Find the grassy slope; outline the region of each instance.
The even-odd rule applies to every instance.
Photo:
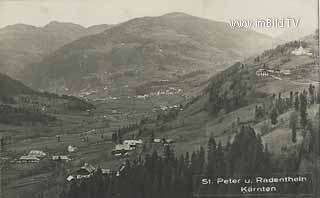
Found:
[[[314,57],[302,56],[292,56],[289,52],[295,48],[297,44],[291,43],[291,45],[286,44],[274,50],[272,50],[261,55],[259,64],[252,59],[249,59],[244,62],[250,75],[251,80],[249,81],[254,88],[253,93],[263,93],[270,97],[274,93],[278,94],[280,91],[284,97],[288,97],[290,91],[300,91],[307,90],[310,83],[312,83],[318,87],[317,79],[317,69]],[[208,102],[208,92],[205,91],[202,96],[181,113],[178,118],[185,121],[185,126],[159,134],[159,136],[168,136],[176,138],[178,143],[175,148],[179,151],[191,151],[200,146],[205,146],[211,133],[220,141],[224,142],[231,138],[235,135],[231,133],[231,124],[238,116],[243,123],[254,119],[254,108],[256,104],[267,101],[263,98],[251,100],[249,104],[228,113],[220,113],[216,116],[212,116],[205,110]],[[283,123],[273,128],[263,139],[266,143],[270,144],[271,151],[275,153],[280,153],[281,147],[284,146],[290,147],[294,145],[291,142],[291,131],[288,127],[289,117],[289,113],[285,113],[279,116],[279,120],[282,119]],[[258,68],[262,68],[263,62],[270,68],[291,69],[293,75],[287,76],[281,76],[282,80],[278,80],[271,77],[256,77],[255,72]],[[220,92],[224,92],[224,89],[229,86],[230,82],[234,76],[240,75],[241,71],[240,69],[237,73],[233,73],[230,78],[225,78],[219,88]],[[308,112],[309,118],[314,119],[317,110],[317,106],[310,106]],[[258,133],[264,121],[252,125]],[[298,142],[301,142],[301,131],[298,131]],[[239,79],[242,81],[246,79],[248,75],[244,75]],[[279,66],[283,59],[289,60]],[[224,75],[225,71],[218,75]],[[280,49],[283,53],[279,53]],[[236,65],[232,67],[238,67]]]

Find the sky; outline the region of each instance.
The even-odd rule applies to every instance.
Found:
[[[189,14],[214,20],[228,22],[234,19],[249,19],[282,18],[291,17],[302,20],[298,27],[307,31],[313,31],[317,26],[317,18],[318,14],[317,9],[317,0],[0,0],[0,28],[17,23],[21,23],[39,26],[43,26],[51,21],[71,22],[86,26],[101,24],[115,24],[123,22],[133,18],[145,16],[157,16],[172,12],[184,12]],[[277,35],[284,31],[284,29],[278,28],[261,28],[256,30],[270,35]]]

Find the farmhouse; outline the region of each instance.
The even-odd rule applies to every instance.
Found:
[[[276,71],[272,69],[267,69],[266,71],[270,73],[274,73]]]
[[[95,167],[87,163],[85,163],[84,166],[83,166],[79,169],[77,170],[75,174],[76,174],[76,178],[79,179],[86,178],[90,178],[93,174],[96,169],[95,168]]]
[[[154,139],[153,142],[156,143],[161,143],[161,139]]]
[[[64,155],[54,155],[56,156],[52,156],[52,160],[55,161],[59,161],[60,160],[66,162],[70,161],[71,160],[68,156]]]
[[[166,139],[165,142],[169,144],[171,144],[175,142],[173,139]]]
[[[31,150],[28,155],[29,156],[33,156],[38,158],[42,158],[46,156],[46,153],[42,152],[44,151],[36,150]]]
[[[71,175],[70,174],[67,178],[67,182],[68,180],[69,182],[75,179],[75,177]]]
[[[87,163],[85,163],[84,166],[83,166],[77,170],[71,175],[70,175],[66,178],[68,182],[78,179],[90,178],[93,175],[96,170],[97,169],[93,166]]]
[[[289,70],[280,70],[280,73],[284,75],[290,75],[291,73],[291,71]]]
[[[121,150],[130,151],[135,149],[133,148],[128,144],[118,144],[115,146],[115,150]]]
[[[305,49],[300,45],[300,47],[292,51],[291,54],[298,56],[299,56],[303,55],[312,56],[312,53],[308,52],[310,51]]]
[[[20,162],[27,163],[36,163],[40,162],[40,159],[39,158],[35,156],[31,156],[27,155],[28,156],[21,156],[19,159]]]
[[[69,145],[67,149],[69,153],[70,152],[71,154],[71,152],[75,152],[77,149],[78,148],[71,145]]]
[[[106,175],[111,173],[111,170],[109,169],[101,169],[103,175],[104,174],[105,175],[106,173]]]
[[[135,146],[132,146],[128,144],[117,144],[113,150],[112,149],[111,154],[115,156],[119,156],[128,155],[128,152],[134,150],[135,148]]]
[[[131,149],[132,148],[135,149],[137,145],[142,144],[143,144],[143,142],[140,138],[140,140],[124,140],[123,143],[125,145],[129,145]]]
[[[168,109],[168,107],[163,105],[160,105],[160,109],[163,111],[169,110]]]
[[[144,100],[150,96],[147,94],[143,94],[145,95],[139,95],[135,98],[139,99],[143,99]]]
[[[260,69],[256,71],[256,75],[259,76],[269,76],[270,74],[271,73],[264,69]]]

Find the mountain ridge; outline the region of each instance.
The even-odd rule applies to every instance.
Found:
[[[33,69],[30,76],[24,81],[37,88],[53,90],[62,87],[78,92],[88,87],[94,89],[101,89],[107,86],[112,86],[112,78],[137,86],[145,81],[154,80],[159,80],[164,77],[170,80],[176,80],[172,73],[187,73],[195,70],[202,70],[209,71],[225,66],[225,62],[230,62],[252,54],[271,46],[271,37],[249,30],[231,30],[227,23],[219,22],[201,18],[182,13],[170,13],[161,16],[153,17],[142,17],[133,19],[114,26],[98,34],[87,36],[72,42],[64,46],[47,56],[40,62],[33,65]],[[93,81],[84,83],[83,78],[89,78],[88,73],[94,76],[96,85],[92,85]],[[48,79],[44,82],[39,79],[39,75]],[[101,75],[108,72],[111,76],[108,77]],[[51,80],[55,85],[49,85]],[[39,84],[44,86],[37,87]],[[129,74],[128,78],[124,77]],[[78,79],[82,79],[80,83]],[[132,84],[129,80],[133,80]],[[120,76],[119,78],[113,76]]]
[[[0,56],[1,60],[0,65],[0,72],[5,73],[15,78],[19,78],[18,74],[30,63],[40,61],[45,56],[51,53],[64,45],[69,43],[81,37],[93,34],[97,34],[110,27],[111,26],[105,25],[97,26],[92,28],[90,27],[86,28],[76,24],[53,21],[43,27],[39,27],[23,24],[10,25],[0,29]]]

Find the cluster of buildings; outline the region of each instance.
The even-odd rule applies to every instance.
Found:
[[[26,163],[35,163],[40,162],[40,160],[46,157],[46,153],[42,152],[44,151],[36,150],[31,150],[28,154],[28,155],[21,156],[19,159],[19,162]]]
[[[98,169],[92,165],[88,163],[85,163],[84,165],[75,171],[70,175],[66,178],[69,182],[78,180],[87,179],[91,177],[96,173]],[[116,172],[112,172],[111,169],[106,169],[100,168],[103,175],[111,175],[112,173],[116,173],[113,175],[117,176],[120,176],[121,172],[126,168],[125,164],[122,164]]]
[[[129,152],[135,150],[137,146],[144,144],[142,143],[144,142],[140,139],[138,140],[124,140],[122,144],[118,144],[114,146],[116,147],[111,151],[112,155],[117,156],[125,156],[129,155]]]
[[[291,54],[298,56],[307,55],[308,56],[312,56],[312,53],[308,50],[310,49],[304,49],[300,44],[300,47],[292,51]]]
[[[20,163],[37,163],[41,161],[43,159],[48,157],[48,156],[44,151],[38,150],[30,150],[28,154],[26,155],[21,156],[17,161]],[[72,159],[67,156],[68,155],[52,155],[51,158],[51,160],[55,161],[59,161],[68,162]],[[79,149],[78,148],[71,145],[70,144],[67,148],[67,151],[70,153],[75,152]]]
[[[71,157],[70,159],[67,155],[53,155],[52,158],[53,161],[62,161],[67,162],[71,161]]]
[[[88,164],[90,163],[85,163],[84,165],[76,170],[72,173],[66,178],[69,182],[78,180],[85,179],[92,177],[97,171],[98,169],[92,165]],[[113,150],[112,149],[112,154],[115,156],[124,156],[128,155],[129,152],[135,150],[138,146],[143,144],[143,142],[140,138],[139,140],[124,140],[122,144],[117,144]],[[113,173],[114,176],[120,176],[121,172],[126,168],[126,164],[121,164],[118,170],[112,172],[111,169],[105,169],[101,168],[102,174],[105,175],[110,175]],[[175,142],[174,141],[173,139],[168,139],[162,138],[164,139],[153,139],[153,143],[157,143],[165,145],[168,145]]]
[[[89,178],[93,175],[96,170],[97,169],[93,166],[87,163],[85,163],[84,166],[81,167],[73,173],[67,177],[67,181],[71,181],[75,179],[78,179]]]
[[[181,106],[175,105],[169,106],[161,105],[159,106],[160,110],[164,111],[172,109],[184,110],[183,109],[179,107]]]
[[[153,139],[153,143],[164,144],[162,145],[167,146],[175,142],[173,139],[168,139],[162,138],[164,139],[155,138],[157,139]]]
[[[291,75],[291,71],[289,69],[283,70],[276,70],[264,68],[263,68],[256,70],[256,76],[262,76],[260,77],[275,75],[273,74],[284,75]],[[311,53],[309,48],[303,48],[301,44],[300,44],[299,48],[297,48],[292,51],[291,52],[292,55],[299,56],[312,56],[313,54]]]
[[[287,70],[280,70],[266,69],[260,68],[262,69],[258,69],[256,72],[256,76],[263,77],[277,74],[278,75],[282,75],[286,76],[291,75],[291,70],[285,69]]]
[[[135,150],[135,149],[143,144],[143,142],[140,138],[139,140],[124,140],[122,144],[119,144],[115,145],[114,149],[112,149],[111,153],[113,156],[122,157],[129,156],[130,152]],[[168,139],[162,138],[164,139],[155,138],[157,139],[153,139],[153,143],[158,144],[164,144],[162,145],[167,146],[170,144],[174,143],[174,140],[172,139]]]
[[[163,91],[161,90],[156,91],[158,92],[152,92],[149,94],[140,95],[134,96],[138,99],[142,99],[144,100],[148,98],[153,97],[164,95],[170,96],[168,95],[174,95],[179,94],[183,92],[184,91],[180,88],[169,87],[169,88]]]

